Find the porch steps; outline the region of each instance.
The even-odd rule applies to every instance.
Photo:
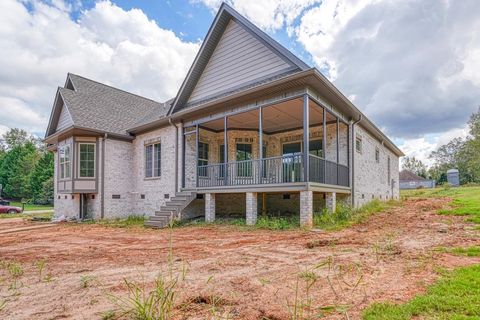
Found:
[[[174,219],[178,218],[183,209],[185,209],[196,197],[196,193],[192,192],[180,192],[175,194],[175,196],[171,198],[161,207],[159,211],[156,211],[154,216],[149,217],[149,219],[145,222],[145,226],[155,228],[163,228],[168,226]]]

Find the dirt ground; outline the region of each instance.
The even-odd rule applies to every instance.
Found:
[[[170,239],[173,247],[173,264],[176,271],[187,267],[185,279],[179,283],[175,319],[266,319],[289,319],[296,300],[305,317],[323,316],[327,319],[359,319],[362,310],[375,301],[403,302],[420,293],[438,277],[438,268],[452,268],[480,262],[479,258],[460,257],[434,250],[440,247],[480,245],[478,232],[461,217],[436,215],[436,210],[447,205],[448,199],[406,200],[403,205],[375,215],[362,224],[338,232],[310,231],[281,231],[243,230],[232,226],[190,227],[176,228],[171,231],[136,228],[121,229],[94,225],[64,225],[0,235],[0,261],[15,262],[22,266],[24,274],[18,277],[17,289],[12,288],[12,277],[5,266],[0,273],[0,319],[100,319],[107,316],[105,312],[118,308],[118,297],[128,297],[124,278],[150,286],[160,271],[166,274]],[[0,230],[22,227],[29,223],[21,220],[0,219]],[[45,268],[40,272],[38,261],[45,261]]]

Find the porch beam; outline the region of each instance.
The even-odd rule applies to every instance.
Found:
[[[303,97],[303,143],[304,149],[303,147],[304,165],[304,180],[302,181],[308,182],[309,180],[309,97],[306,93]]]

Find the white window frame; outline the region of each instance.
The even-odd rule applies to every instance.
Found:
[[[59,172],[58,171],[59,176],[59,180],[67,180],[72,178],[72,170],[71,145],[69,144],[59,147],[59,153],[58,158],[59,164],[58,168]],[[65,155],[68,148],[68,161],[64,160],[62,160],[62,153]],[[65,168],[67,164],[69,169],[68,172],[68,176],[67,176]],[[64,155],[63,159],[67,158],[65,156]]]
[[[79,179],[95,179],[96,177],[96,143],[92,143],[82,142],[80,143],[78,143],[78,159],[77,174]],[[84,145],[92,145],[93,147],[93,152],[94,156],[93,163],[93,176],[88,176],[82,177],[81,174],[81,146]]]
[[[161,165],[162,163],[162,149],[161,142],[153,142],[155,143],[150,143],[145,145],[144,148],[144,173],[145,179],[157,179],[161,177],[162,171]],[[147,175],[147,160],[152,161],[151,162],[150,175]],[[156,160],[156,154],[155,150],[157,145],[159,146],[159,155],[158,159],[159,163],[157,164]],[[151,158],[147,159],[147,150],[150,146],[152,148],[151,153]]]

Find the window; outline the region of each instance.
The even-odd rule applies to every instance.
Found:
[[[362,153],[362,139],[359,135],[358,137],[357,135],[355,143],[355,147],[357,152]]]
[[[309,141],[309,152],[312,156],[313,155],[320,157],[323,157],[323,151],[322,144],[322,140],[313,140]]]
[[[378,164],[380,161],[380,152],[378,148],[376,146],[375,151],[375,160]]]
[[[247,160],[252,160],[252,144],[244,144],[238,143],[240,144],[236,144],[236,161],[248,161],[246,162],[241,162],[237,164],[237,175],[243,177],[250,177],[252,174],[252,163]]]
[[[79,178],[95,178],[95,144],[89,143],[79,143]]]
[[[145,146],[145,177],[149,178],[154,177],[161,177],[161,143],[156,143]]]
[[[60,166],[60,179],[64,179],[71,178],[71,163],[70,146],[68,145],[60,148],[59,150],[60,162],[59,160]]]
[[[207,175],[207,167],[203,167],[208,165],[209,153],[209,147],[208,143],[198,142],[198,166],[200,167],[198,173],[199,176],[206,177]]]

